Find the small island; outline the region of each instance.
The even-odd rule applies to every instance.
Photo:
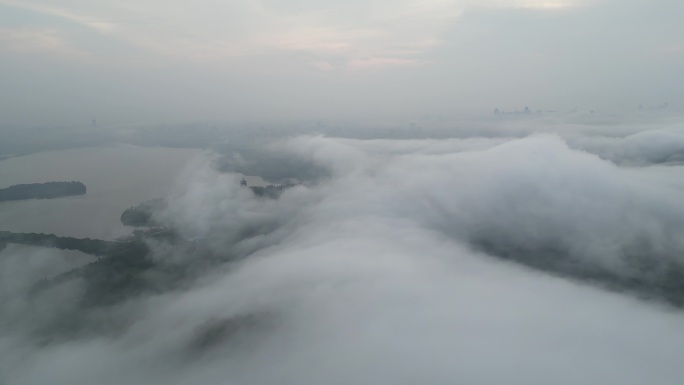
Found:
[[[157,227],[162,225],[153,219],[154,213],[163,210],[167,204],[163,198],[156,198],[141,203],[138,205],[125,210],[122,214],[120,218],[123,225],[133,227]]]
[[[68,182],[54,182],[40,183],[22,184],[14,185],[4,189],[0,189],[0,201],[8,201],[34,199],[49,199],[67,196],[82,195],[86,193],[86,187],[83,183],[74,181]]]

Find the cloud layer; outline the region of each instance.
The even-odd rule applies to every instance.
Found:
[[[0,343],[2,380],[10,384],[34,383],[71,384],[89,383],[316,384],[508,383],[513,384],[642,383],[678,384],[684,372],[679,362],[684,347],[680,290],[684,221],[683,186],[670,180],[681,171],[677,162],[661,164],[662,155],[680,152],[678,145],[662,146],[662,136],[675,137],[672,128],[637,134],[627,126],[621,138],[582,134],[577,130],[569,139],[552,132],[462,139],[367,140],[306,136],[278,140],[259,152],[244,148],[236,165],[252,168],[259,159],[289,159],[291,166],[326,171],[318,173],[299,172],[301,184],[287,190],[277,199],[255,198],[235,174],[215,171],[216,158],[200,157],[180,176],[167,210],[159,214],[188,240],[175,246],[150,242],[161,268],[148,273],[147,280],[161,280],[170,268],[183,269],[186,279],[168,288],[111,305],[82,308],[77,303],[87,285],[78,278],[38,295],[18,294],[4,299]],[[2,259],[2,269],[25,273],[2,276],[3,287],[20,294],[36,274],[28,260],[14,256]],[[67,338],[49,329],[78,317],[83,329]],[[605,134],[616,130],[594,125],[585,129]]]

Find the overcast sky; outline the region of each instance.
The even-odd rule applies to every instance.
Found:
[[[346,1],[202,0],[95,1],[77,0],[0,0],[0,123],[79,124],[94,119],[106,123],[219,121],[253,119],[409,119],[429,114],[490,113],[496,107],[509,111],[529,106],[534,109],[629,110],[669,102],[673,110],[684,106],[684,23],[684,3],[680,0],[639,1],[635,0],[406,0]]]

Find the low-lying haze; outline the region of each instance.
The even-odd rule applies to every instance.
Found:
[[[261,145],[197,156],[180,175],[158,219],[177,230],[188,241],[172,246],[162,241],[148,240],[156,266],[142,274],[145,282],[165,282],[171,272],[183,271],[184,280],[105,304],[84,305],[81,299],[93,290],[108,290],[86,275],[63,281],[50,290],[35,292],[32,285],[41,274],[72,268],[75,260],[44,258],[34,252],[29,258],[8,246],[1,261],[3,303],[0,342],[2,380],[10,384],[151,383],[252,384],[407,384],[500,383],[515,384],[642,383],[678,384],[684,374],[678,358],[683,354],[684,207],[680,182],[683,126],[675,120],[645,126],[637,123],[566,125],[520,120],[491,124],[488,137],[467,135],[445,139],[357,139],[307,135],[263,141]],[[298,182],[275,199],[257,197],[240,184],[240,173],[272,169],[271,178]]]

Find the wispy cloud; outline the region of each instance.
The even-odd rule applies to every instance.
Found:
[[[2,4],[42,13],[65,19],[156,54],[183,60],[211,62],[281,52],[300,52],[316,58],[305,63],[335,62],[348,64],[354,69],[414,64],[425,61],[430,49],[439,44],[443,35],[457,20],[464,10],[473,6],[557,9],[576,4],[578,0],[525,0],[477,2],[465,0],[382,0],[371,3],[357,2],[346,3],[304,4],[293,3],[289,6],[267,1],[257,3],[241,0],[219,3],[203,0],[189,4],[184,2],[155,0],[142,3],[125,0],[114,2],[87,3],[73,0],[56,3],[40,0],[0,0]]]
[[[147,2],[143,5],[129,1],[103,2],[96,5],[73,1],[63,2],[58,5],[42,1],[24,1],[4,0],[0,3],[65,19],[89,28],[95,32],[117,38],[130,44],[167,56],[193,59],[214,60],[263,54],[272,51],[293,51],[323,57],[333,54],[341,56],[343,62],[356,62],[366,57],[381,57],[396,54],[398,42],[413,49],[403,51],[400,56],[407,61],[416,60],[424,51],[424,41],[434,42],[448,25],[455,20],[463,9],[463,3],[452,1],[382,1],[371,4],[331,5],[305,11],[298,7],[284,8],[267,3],[257,4],[241,1],[217,4],[204,1],[193,3],[193,7],[181,2]]]
[[[0,28],[0,51],[7,51],[11,53],[28,54],[47,54],[63,58],[74,59],[90,59],[91,55],[88,51],[80,48],[73,44],[67,35],[60,30],[49,28]]]

